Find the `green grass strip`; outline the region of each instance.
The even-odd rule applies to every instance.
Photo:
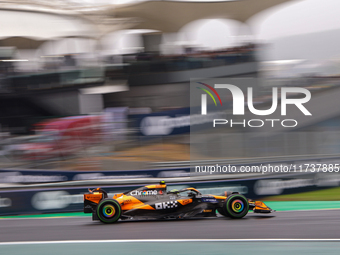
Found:
[[[82,212],[73,212],[71,213],[61,213],[43,214],[25,215],[6,216],[0,216],[0,219],[17,218],[50,218],[67,217],[90,217],[93,215],[91,214],[86,214]]]
[[[336,188],[325,189],[313,191],[299,193],[286,195],[282,195],[267,197],[262,200],[267,201],[335,201],[339,200],[340,202],[340,187],[336,187]]]
[[[271,208],[277,211],[286,211],[305,210],[312,210],[333,209],[340,209],[340,201],[265,201],[265,204]]]

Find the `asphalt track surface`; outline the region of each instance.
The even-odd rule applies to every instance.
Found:
[[[0,219],[0,242],[31,241],[87,240],[154,239],[287,239],[335,239],[340,238],[340,210],[317,210],[315,211],[298,211],[276,212],[270,215],[262,215],[250,213],[243,219],[231,219],[223,217],[181,220],[151,221],[130,221],[120,222],[113,224],[103,224],[96,221],[92,221],[90,217],[45,218],[4,219]]]

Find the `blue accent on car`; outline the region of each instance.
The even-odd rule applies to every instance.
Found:
[[[202,203],[203,202],[216,203],[218,202],[217,199],[216,199],[212,197],[207,197],[205,198],[201,198]]]

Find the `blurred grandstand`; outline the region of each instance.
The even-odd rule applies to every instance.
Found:
[[[121,5],[112,5],[105,2],[84,4],[77,1],[58,1],[58,3],[42,1],[9,1],[0,3],[2,17],[15,28],[2,31],[0,35],[0,120],[2,136],[1,164],[5,167],[76,169],[86,167],[94,170],[137,169],[150,167],[150,162],[182,161],[190,160],[189,139],[189,125],[183,124],[180,128],[175,127],[165,134],[156,118],[175,118],[189,116],[189,80],[194,77],[265,78],[263,83],[256,87],[255,103],[260,107],[268,107],[272,99],[271,88],[287,86],[305,87],[312,91],[314,97],[319,98],[323,105],[312,105],[317,113],[295,131],[276,130],[254,137],[253,132],[234,129],[225,133],[223,138],[216,142],[217,149],[224,144],[243,144],[239,146],[226,147],[227,159],[287,156],[292,155],[318,155],[339,153],[340,136],[335,128],[339,121],[337,101],[324,102],[324,98],[337,97],[340,78],[337,69],[321,63],[323,69],[304,60],[285,62],[257,62],[258,56],[267,46],[254,41],[242,42],[232,47],[215,49],[208,49],[193,45],[177,43],[176,39],[164,41],[166,35],[178,33],[180,28],[191,21],[201,18],[197,12],[187,12],[193,6],[207,17],[227,17],[245,23],[254,15],[264,10],[287,1],[281,0],[270,1],[258,0],[254,1],[233,1],[209,3],[197,2],[148,1]],[[113,32],[131,28],[148,29],[140,35],[144,47],[134,48],[128,53],[113,53],[106,49],[102,39]],[[87,142],[80,130],[88,128],[87,124],[79,124],[61,129],[57,126],[48,135],[37,132],[35,127],[51,119],[62,122],[71,116],[97,116],[94,124],[98,130],[88,135],[92,142]],[[196,157],[203,159],[222,158],[216,151],[201,148]],[[15,21],[19,15],[33,29],[25,29],[16,25]],[[49,152],[50,156],[26,157],[41,150],[42,154]],[[173,13],[177,14],[176,22],[169,23]],[[149,15],[158,10],[153,20]],[[327,115],[321,114],[325,109],[330,109]],[[92,164],[83,164],[89,159]]]

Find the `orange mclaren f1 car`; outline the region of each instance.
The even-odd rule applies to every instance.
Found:
[[[192,217],[216,216],[216,210],[223,216],[234,218],[242,218],[247,215],[248,211],[251,210],[256,213],[271,213],[273,210],[260,201],[254,201],[245,197],[237,192],[231,192],[227,191],[222,195],[202,195],[199,191],[194,188],[187,188],[180,190],[174,190],[167,192],[165,182],[161,180],[160,184],[144,186],[134,190],[119,194],[115,194],[112,198],[108,198],[108,194],[100,188],[92,190],[89,189],[90,193],[84,195],[84,213],[92,213],[92,220],[99,220],[104,223],[113,223],[119,220],[136,219],[178,219]]]

